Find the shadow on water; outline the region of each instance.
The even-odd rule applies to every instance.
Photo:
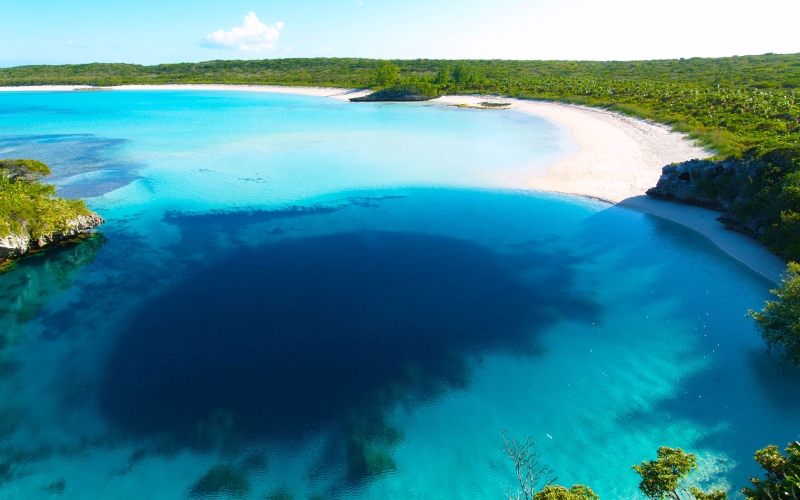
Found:
[[[277,437],[298,438],[331,425],[345,430],[338,447],[346,456],[349,483],[391,468],[391,459],[370,445],[392,446],[400,436],[386,425],[383,410],[396,403],[416,404],[469,383],[468,355],[490,350],[531,351],[536,330],[560,317],[589,318],[593,313],[592,306],[567,292],[571,272],[554,256],[536,255],[523,259],[497,253],[469,241],[414,233],[364,231],[314,237],[230,252],[219,261],[142,306],[112,349],[100,390],[100,406],[107,418],[120,429],[141,436],[170,435],[182,446],[198,446],[230,431],[246,438]],[[535,266],[537,279],[520,278],[525,266]],[[335,448],[324,457],[321,469],[338,454]]]
[[[5,345],[17,340],[8,338],[20,333],[19,326],[31,320],[48,301],[53,294],[70,286],[74,281],[80,269],[94,260],[107,241],[101,233],[95,233],[87,237],[72,241],[8,264],[0,275],[0,325],[2,329],[0,336],[0,350]]]
[[[48,135],[28,135],[0,137],[0,150],[5,150],[4,157],[33,158],[44,162],[50,166],[53,173],[48,181],[57,184],[59,196],[84,198],[98,196],[122,187],[139,178],[135,171],[138,165],[112,160],[117,149],[128,141],[121,139],[102,138],[91,134],[50,134]],[[91,174],[84,178],[68,180],[72,176]]]
[[[173,254],[185,256],[208,246],[218,235],[223,234],[234,237],[242,228],[252,224],[262,224],[302,217],[332,214],[343,209],[355,207],[368,208],[378,208],[382,201],[404,199],[403,195],[387,195],[385,196],[350,196],[310,205],[290,205],[275,209],[256,209],[238,208],[222,210],[210,210],[197,213],[177,210],[164,212],[164,222],[178,226],[181,230],[181,243],[172,249]],[[273,228],[273,234],[278,234],[282,232],[279,228]]]

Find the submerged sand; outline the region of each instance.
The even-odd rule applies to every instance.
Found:
[[[546,173],[535,176],[527,181],[528,186],[540,190],[591,197],[616,205],[637,210],[684,225],[704,235],[725,252],[775,283],[779,283],[786,266],[785,262],[750,237],[728,229],[716,220],[723,213],[694,206],[650,198],[645,195],[647,189],[655,186],[661,174],[662,167],[671,163],[712,156],[711,152],[695,145],[685,135],[673,131],[667,126],[595,108],[552,102],[489,98],[478,96],[446,96],[436,100],[447,104],[477,106],[486,101],[509,103],[508,108],[537,115],[569,129],[573,139],[579,148],[577,153],[552,165]]]
[[[535,189],[594,198],[616,205],[637,210],[684,225],[704,235],[725,252],[775,283],[779,283],[786,266],[784,262],[753,239],[730,230],[716,220],[722,213],[697,207],[653,199],[645,196],[646,190],[656,185],[663,166],[676,162],[712,156],[710,152],[695,145],[682,134],[672,131],[669,127],[600,109],[559,103],[476,96],[445,96],[432,101],[450,105],[478,106],[483,102],[506,102],[511,109],[536,115],[568,129],[578,148],[577,153],[554,164],[544,173],[532,173],[526,187]],[[214,90],[287,93],[344,99],[365,95],[369,91],[319,87],[294,87],[263,85],[181,85],[128,85],[113,87],[108,90]],[[27,91],[103,91],[89,86],[29,86],[25,87],[0,87],[0,92]]]

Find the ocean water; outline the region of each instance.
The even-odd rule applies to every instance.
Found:
[[[659,445],[680,446],[698,455],[697,484],[738,490],[759,472],[751,453],[770,443],[783,446],[800,434],[799,374],[768,356],[745,310],[760,307],[773,284],[733,260],[693,231],[654,217],[592,201],[525,190],[523,181],[575,150],[567,131],[543,119],[510,111],[482,111],[431,104],[354,104],[325,98],[241,92],[101,92],[0,94],[0,157],[37,157],[49,163],[61,194],[82,197],[108,220],[96,237],[26,258],[0,279],[0,499],[353,498],[501,498],[516,479],[499,430],[511,438],[533,437],[542,460],[555,470],[560,484],[586,483],[605,499],[641,497],[631,465],[654,458]]]

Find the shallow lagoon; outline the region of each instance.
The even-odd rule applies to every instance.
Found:
[[[261,497],[282,492],[301,498],[499,498],[514,478],[498,431],[535,437],[544,460],[557,470],[561,484],[587,483],[604,498],[636,498],[636,480],[630,465],[653,457],[659,445],[680,446],[699,454],[698,481],[739,489],[756,469],[750,457],[757,447],[797,439],[800,403],[789,400],[800,378],[767,356],[744,310],[761,305],[772,284],[726,256],[698,234],[657,218],[585,200],[520,190],[522,180],[574,149],[567,132],[537,118],[506,111],[477,111],[433,105],[351,104],[330,99],[238,92],[150,92],[0,94],[0,150],[5,158],[36,156],[50,163],[62,194],[85,197],[107,220],[102,237],[27,259],[0,278],[0,320],[4,334],[0,371],[1,498],[102,498]]]

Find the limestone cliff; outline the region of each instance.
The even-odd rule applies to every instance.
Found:
[[[93,212],[88,215],[80,215],[67,222],[67,229],[63,231],[59,231],[37,238],[33,238],[30,234],[26,233],[17,234],[13,233],[4,237],[0,237],[0,262],[17,258],[29,252],[44,248],[68,240],[94,229],[106,221],[101,216]]]

